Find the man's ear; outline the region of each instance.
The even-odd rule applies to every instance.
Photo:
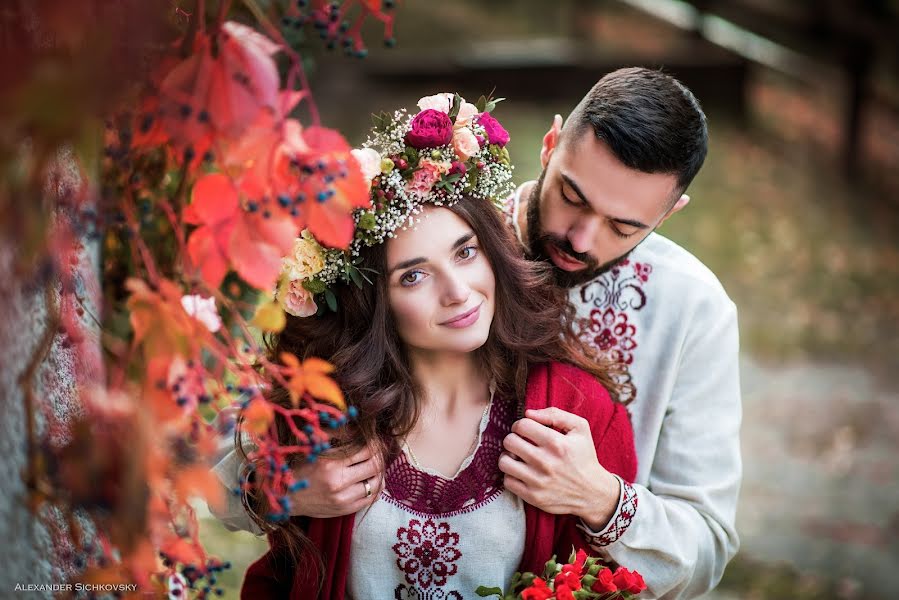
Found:
[[[682,194],[678,200],[669,210],[659,223],[659,227],[671,216],[685,207],[690,201],[690,196],[686,194]]]
[[[555,114],[551,127],[545,135],[543,139],[540,156],[542,168],[546,168],[553,151],[558,143],[563,121],[561,115]]]

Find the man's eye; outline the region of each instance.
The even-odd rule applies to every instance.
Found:
[[[615,235],[620,238],[625,239],[630,237],[634,235],[636,232],[628,233],[626,234],[624,233],[616,227],[612,226],[612,230]]]
[[[565,203],[572,206],[582,206],[583,203],[578,200],[576,200],[578,201],[572,200],[563,192],[562,194],[562,198]]]

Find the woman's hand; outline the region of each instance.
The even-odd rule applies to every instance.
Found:
[[[504,440],[505,450],[499,460],[499,467],[506,475],[504,484],[507,489],[535,507],[552,514],[568,514],[580,517],[591,529],[602,530],[614,513],[619,500],[620,486],[619,481],[599,463],[588,422],[581,417],[554,407],[526,411],[525,417],[513,424],[512,431]]]
[[[368,446],[350,456],[330,458],[327,453],[320,455],[314,463],[307,463],[294,469],[297,479],[307,479],[309,486],[304,489],[291,494],[291,514],[316,518],[327,518],[343,516],[357,512],[374,502],[378,497],[384,485],[384,476],[379,457]]]

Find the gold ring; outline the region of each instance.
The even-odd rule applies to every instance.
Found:
[[[366,493],[365,498],[370,498],[372,495],[372,489],[371,487],[368,479],[367,479],[362,482],[365,488]]]

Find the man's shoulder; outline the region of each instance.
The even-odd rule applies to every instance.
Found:
[[[689,251],[666,237],[657,233],[651,233],[647,239],[631,254],[631,259],[651,266],[656,285],[672,286],[694,288],[698,286],[708,293],[727,295],[717,276],[700,260]]]

